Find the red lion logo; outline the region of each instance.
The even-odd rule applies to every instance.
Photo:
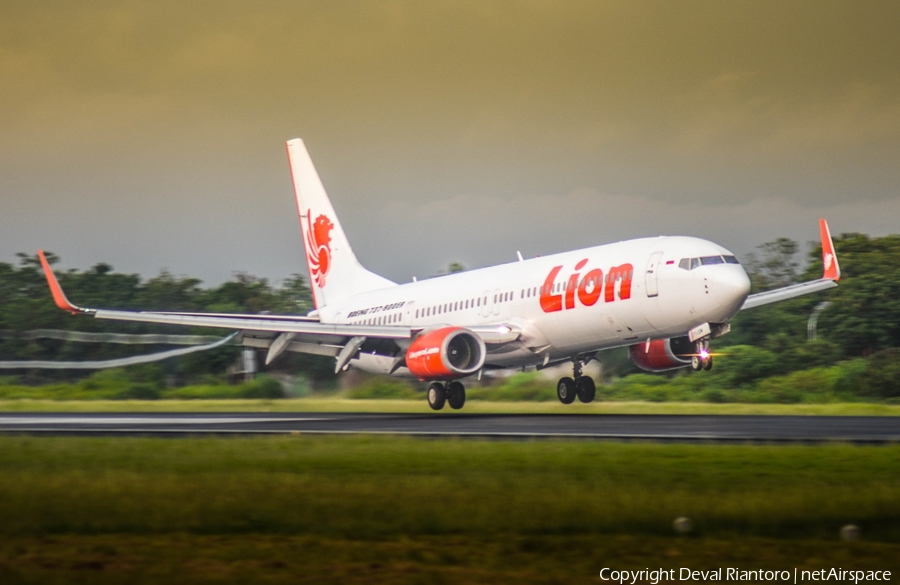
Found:
[[[308,227],[306,231],[307,257],[312,277],[320,288],[324,287],[331,263],[331,253],[330,246],[331,238],[330,233],[335,225],[324,215],[319,215],[316,219],[314,224],[310,224],[311,215],[307,216]]]

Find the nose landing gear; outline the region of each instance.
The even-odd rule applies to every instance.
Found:
[[[561,403],[566,404],[570,404],[574,402],[576,397],[583,403],[589,403],[594,400],[596,392],[596,387],[594,381],[590,376],[586,376],[582,374],[583,366],[589,360],[583,360],[579,357],[573,358],[573,374],[574,378],[564,377],[559,380],[557,387],[557,396]]]
[[[708,349],[709,343],[709,339],[703,339],[696,342],[695,352],[691,359],[691,367],[693,371],[697,371],[704,370],[708,371],[712,369],[713,363],[713,358]]]

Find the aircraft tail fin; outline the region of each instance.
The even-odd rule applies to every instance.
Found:
[[[287,149],[293,184],[303,237],[310,283],[316,309],[356,294],[396,285],[393,282],[367,270],[360,264],[352,250],[313,164],[304,143],[300,138],[287,141]]]
[[[826,219],[820,219],[820,232],[822,245],[823,267],[823,278],[835,281],[839,281],[841,273],[829,228]]]

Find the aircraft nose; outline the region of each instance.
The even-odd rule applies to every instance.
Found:
[[[736,313],[740,308],[750,292],[750,279],[740,265],[717,266],[717,274],[711,278],[711,287],[716,298],[721,307],[732,314]]]

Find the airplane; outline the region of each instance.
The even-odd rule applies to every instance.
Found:
[[[711,369],[710,341],[729,332],[731,319],[740,311],[835,287],[841,273],[826,220],[819,220],[824,272],[820,279],[750,295],[750,280],[733,253],[709,240],[685,236],[640,238],[540,257],[518,260],[510,263],[402,284],[397,284],[362,267],[353,252],[302,139],[292,139],[286,145],[315,309],[305,316],[108,310],[76,306],[67,299],[41,250],[37,251],[56,305],[62,310],[103,319],[238,330],[244,347],[267,349],[266,365],[286,350],[334,357],[336,374],[351,367],[371,373],[411,377],[427,383],[427,402],[433,410],[462,408],[467,398],[463,381],[488,369],[546,367],[572,362],[572,374],[557,381],[557,398],[564,404],[592,402],[596,393],[594,381],[582,368],[602,350],[626,346],[635,365],[652,373],[690,366],[695,371]]]

